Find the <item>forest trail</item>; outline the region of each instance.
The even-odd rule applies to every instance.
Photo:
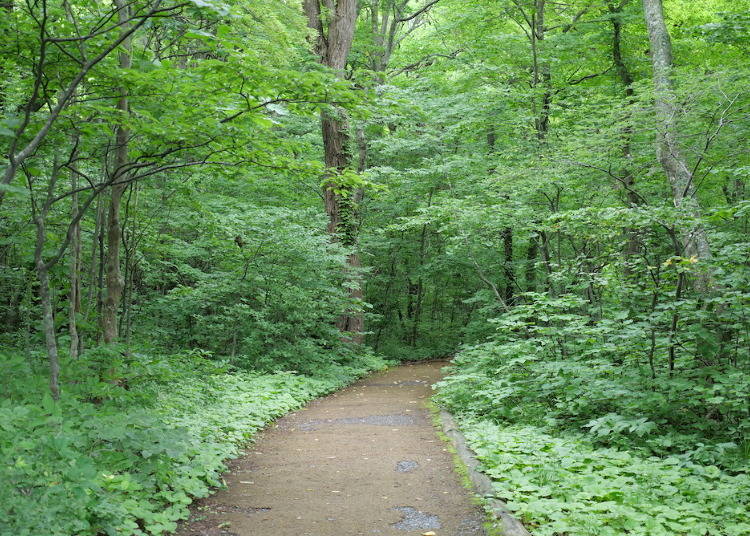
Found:
[[[192,510],[191,520],[180,527],[177,536],[352,536],[359,535],[410,536],[433,532],[438,536],[484,536],[483,514],[453,468],[452,456],[434,428],[426,403],[431,395],[431,384],[440,379],[443,361],[401,366],[369,376],[348,388],[312,402],[308,406],[281,419],[264,432],[244,456],[232,462],[225,478],[227,488],[197,503]]]

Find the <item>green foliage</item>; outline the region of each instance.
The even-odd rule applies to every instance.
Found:
[[[677,305],[689,320],[678,341],[658,326],[673,316],[675,305],[640,317],[625,309],[609,309],[599,320],[585,313],[587,301],[573,294],[552,298],[545,294],[526,294],[527,302],[492,321],[497,330],[492,341],[466,348],[454,359],[455,371],[439,384],[438,401],[463,417],[470,444],[478,452],[488,474],[496,483],[498,492],[538,534],[741,535],[749,530],[750,412],[746,399],[750,387],[746,367],[722,361],[702,362],[715,352],[714,335],[705,328],[706,317],[691,299]],[[676,345],[680,346],[672,372],[665,366]],[[742,352],[737,363],[747,363],[747,356]]]
[[[143,247],[147,257],[139,263],[143,276],[140,294],[145,304],[137,309],[135,329],[141,339],[151,341],[160,348],[173,350],[186,346],[200,348],[231,359],[233,363],[246,369],[263,370],[310,370],[339,352],[346,352],[333,323],[336,314],[348,304],[348,296],[342,282],[346,252],[331,242],[323,231],[325,224],[313,211],[258,207],[239,203],[218,195],[197,196],[188,191],[189,212],[177,204],[169,233],[144,237]]]
[[[140,18],[152,2],[128,2],[137,19],[121,26],[102,23],[120,17],[110,3],[72,0],[61,3],[13,2],[9,15],[0,17],[0,55],[0,147],[10,156],[43,133],[8,184],[0,184],[0,344],[14,350],[2,355],[0,406],[1,488],[13,491],[0,501],[0,530],[3,534],[159,534],[171,529],[190,501],[218,482],[222,462],[269,419],[379,364],[342,340],[335,324],[342,313],[367,310],[368,343],[389,356],[412,360],[457,354],[454,373],[442,383],[439,401],[461,416],[498,490],[539,534],[733,535],[748,534],[750,303],[750,159],[745,148],[750,135],[747,0],[663,1],[674,52],[674,138],[692,175],[691,188],[673,191],[654,149],[665,128],[655,122],[651,51],[639,1],[442,0],[438,2],[363,0],[346,76],[324,70],[310,52],[309,30],[298,3],[270,0],[163,2],[160,16]],[[123,297],[118,317],[122,345],[100,348],[106,284],[108,181],[117,176],[128,181],[121,207]],[[61,348],[63,397],[58,406],[44,397],[42,316],[34,253],[49,265],[53,327]],[[320,112],[350,125],[349,146],[335,148],[349,166],[336,173],[321,163]],[[80,279],[81,307],[73,315],[87,353],[79,360],[68,359],[72,261]],[[341,198],[338,243],[328,236],[319,194],[330,185]],[[126,47],[106,48],[135,20],[144,23],[132,37],[131,68],[119,67]],[[82,253],[71,255],[73,184],[82,216]],[[113,131],[127,129],[127,172],[115,170]],[[61,100],[89,58],[102,54],[65,101]],[[690,246],[703,233],[712,254],[695,255]],[[356,246],[364,268],[355,270],[346,262]],[[364,298],[352,298],[349,286],[361,282]],[[129,112],[116,104],[127,93]]]
[[[0,534],[19,536],[46,534],[56,536],[109,534],[158,535],[174,530],[176,521],[187,517],[187,508],[194,498],[207,496],[211,487],[220,486],[225,460],[234,456],[268,422],[314,398],[340,388],[370,370],[384,367],[382,361],[369,355],[320,366],[311,377],[289,372],[266,374],[227,371],[227,366],[208,359],[200,352],[159,357],[135,354],[125,357],[113,347],[85,355],[78,361],[66,363],[63,398],[56,404],[46,394],[42,401],[30,386],[44,381],[20,356],[3,354],[1,359],[9,366],[1,381],[2,392],[10,395],[0,400],[0,481],[4,490],[0,508]],[[111,373],[117,382],[106,380]]]
[[[696,465],[675,457],[660,458],[643,456],[612,448],[595,448],[576,435],[553,436],[533,426],[499,426],[487,420],[464,423],[464,429],[486,472],[494,481],[497,496],[508,501],[509,507],[524,520],[532,533],[539,536],[553,536],[567,534],[598,536],[636,535],[643,536],[740,536],[750,532],[750,481],[746,472],[730,475],[713,466]]]

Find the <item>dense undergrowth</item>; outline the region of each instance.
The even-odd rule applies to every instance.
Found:
[[[160,357],[132,353],[126,358],[119,350],[101,348],[66,364],[63,380],[63,396],[57,404],[47,395],[43,396],[46,378],[30,368],[28,360],[18,355],[1,355],[6,367],[0,385],[0,486],[3,496],[0,506],[0,536],[140,535],[158,535],[175,529],[177,520],[185,518],[192,499],[208,495],[210,487],[221,485],[225,459],[233,457],[268,422],[316,397],[338,389],[371,370],[384,367],[384,361],[372,356],[340,358],[338,362],[319,363],[309,375],[287,370],[271,373],[237,371],[200,351]]]
[[[508,502],[535,536],[571,535],[592,536],[646,535],[651,536],[740,536],[750,533],[750,485],[746,473],[730,474],[713,465],[694,464],[678,457],[657,458],[623,449],[594,446],[584,438],[571,434],[551,434],[543,427],[517,425],[505,427],[486,420],[465,423],[467,438],[495,484],[497,495]]]
[[[538,295],[495,321],[499,331],[489,342],[466,348],[455,357],[453,373],[440,384],[439,401],[460,416],[471,447],[475,449],[488,475],[494,480],[497,492],[537,536],[589,535],[688,536],[738,536],[750,534],[750,466],[747,356],[741,350],[735,359],[702,358],[701,324],[696,319],[680,338],[673,370],[666,366],[666,355],[673,341],[658,336],[653,350],[656,364],[652,370],[647,358],[649,322],[659,323],[655,316],[635,322],[626,312],[607,311],[599,322],[580,312],[581,300],[573,296],[550,297]]]

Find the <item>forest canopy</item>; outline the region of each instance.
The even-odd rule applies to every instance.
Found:
[[[436,401],[456,415],[498,492],[534,535],[745,535],[750,533],[750,196],[750,3],[746,0],[165,0],[0,0],[0,488],[0,534],[161,534],[171,532],[191,501],[217,484],[225,460],[269,420],[391,361],[452,358],[450,373],[439,386]]]

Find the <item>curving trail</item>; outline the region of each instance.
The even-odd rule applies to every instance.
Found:
[[[179,527],[178,536],[355,536],[359,535],[410,536],[433,532],[438,536],[484,536],[482,511],[472,501],[472,494],[462,486],[444,442],[438,437],[425,404],[432,392],[430,385],[439,379],[444,361],[402,366],[370,376],[348,388],[311,403],[306,407],[283,418],[263,433],[246,455],[234,461],[225,477],[228,488],[196,503],[190,521]]]

